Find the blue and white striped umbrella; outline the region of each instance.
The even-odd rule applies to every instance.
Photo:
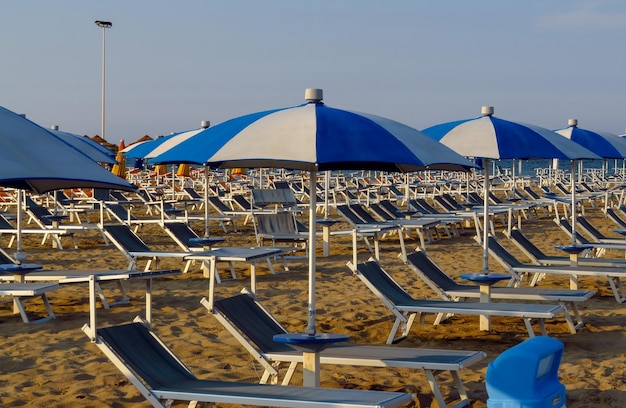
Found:
[[[599,159],[597,155],[578,144],[567,140],[548,129],[533,125],[514,122],[498,118],[493,116],[493,111],[484,107],[483,116],[436,125],[421,131],[466,157],[497,159],[551,159],[555,158],[568,160],[589,159]]]
[[[473,167],[465,158],[439,143],[434,141],[415,129],[395,121],[377,116],[332,108],[318,101],[314,101],[298,106],[255,113],[235,118],[206,129],[167,151],[153,158],[154,163],[178,163],[185,162],[210,165],[214,167],[283,168],[320,171],[329,170],[382,170],[408,172],[426,169],[442,169],[463,170]]]
[[[138,143],[131,145],[123,150],[127,158],[142,159],[152,159],[162,153],[202,131],[206,128],[202,126],[202,128],[181,132]]]
[[[621,159],[626,158],[626,141],[617,135],[605,132],[593,131],[579,128],[577,119],[570,119],[568,122],[568,127],[563,129],[555,130],[555,132],[583,146],[605,159]]]
[[[408,126],[395,121],[377,116],[332,108],[322,103],[322,90],[308,88],[304,95],[307,103],[297,106],[260,112],[238,117],[208,128],[153,159],[154,163],[194,163],[226,168],[238,167],[279,168],[297,169],[311,172],[310,180],[315,180],[317,171],[336,170],[379,170],[408,172],[426,169],[441,169],[466,170],[475,166],[457,153]],[[307,334],[315,334],[315,275],[316,271],[315,194],[311,194],[309,217],[309,297]]]
[[[563,137],[548,129],[529,124],[525,124],[504,120],[493,116],[493,107],[482,107],[482,115],[478,117],[436,125],[423,130],[425,134],[453,149],[464,156],[484,159],[485,183],[483,242],[483,268],[482,273],[488,273],[488,248],[487,244],[488,232],[489,202],[488,198],[489,184],[489,159],[560,159],[571,160],[588,159],[601,159],[596,154],[576,143]],[[571,202],[576,202],[574,196]]]

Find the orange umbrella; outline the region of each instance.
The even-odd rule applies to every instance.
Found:
[[[125,157],[122,151],[125,147],[124,140],[121,140],[116,157],[117,163],[113,164],[112,173],[122,178],[126,179],[126,162]]]
[[[190,175],[190,165],[186,163],[183,163],[178,166],[178,168],[177,175],[180,176],[189,177]]]
[[[167,165],[165,164],[159,164],[161,165],[156,165],[154,168],[156,175],[163,175],[167,173],[168,171]]]

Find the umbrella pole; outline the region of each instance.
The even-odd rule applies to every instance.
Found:
[[[577,213],[576,204],[576,184],[575,180],[576,166],[576,161],[572,159],[571,164],[571,199],[572,203],[571,210],[571,217],[572,239],[572,246],[576,246],[576,211]]]
[[[17,231],[17,235],[16,252],[21,252],[22,250],[22,201],[23,203],[22,197],[22,193],[23,193],[21,189],[17,189],[17,210],[16,215]]]
[[[307,326],[305,333],[309,335],[316,335],[316,329],[315,303],[316,271],[316,195],[314,190],[317,173],[315,170],[310,170],[310,180],[311,190],[309,207],[309,274],[308,315]]]
[[[483,266],[482,273],[486,274],[489,273],[488,258],[488,246],[489,224],[489,187],[490,182],[489,177],[490,177],[489,168],[489,159],[484,157],[483,162],[485,175],[484,186],[484,191],[483,232]]]
[[[209,190],[209,168],[205,163],[204,168],[204,174],[205,178],[204,189],[204,214],[205,228],[204,236],[208,238],[210,234],[209,231],[209,204],[208,200]]]

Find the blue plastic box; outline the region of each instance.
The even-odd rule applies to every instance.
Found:
[[[503,352],[488,365],[486,376],[486,387],[488,395],[487,406],[491,408],[558,408],[565,407],[566,399],[565,388],[558,378],[558,371],[564,348],[563,343],[555,339],[544,336],[539,336],[527,340]]]

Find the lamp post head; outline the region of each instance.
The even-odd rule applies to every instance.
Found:
[[[112,23],[108,21],[106,21],[96,20],[95,23],[97,25],[100,27],[104,28],[108,28],[112,27]]]

